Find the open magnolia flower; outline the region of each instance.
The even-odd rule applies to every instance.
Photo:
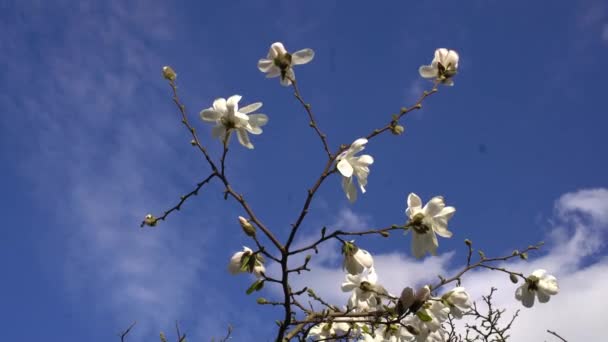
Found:
[[[457,73],[459,57],[456,51],[443,48],[435,50],[434,60],[433,58],[431,65],[424,65],[419,68],[419,72],[422,77],[440,80],[444,84],[451,86],[455,83],[451,78]]]
[[[471,309],[472,305],[469,294],[465,291],[464,287],[457,287],[442,296],[442,302],[447,305],[450,309],[450,313],[455,317],[459,319],[463,317],[463,314]]]
[[[227,99],[219,98],[214,101],[212,107],[205,109],[200,112],[200,118],[204,121],[217,123],[212,131],[212,135],[223,140],[229,138],[232,131],[236,131],[239,142],[244,146],[250,149],[254,148],[249,139],[248,133],[258,135],[262,133],[261,126],[265,125],[268,121],[268,117],[264,114],[248,114],[257,110],[262,107],[262,103],[258,102],[251,104],[239,109],[238,103],[242,97],[239,95],[233,95]]]
[[[391,324],[389,325],[380,323],[375,330],[373,336],[369,334],[363,334],[362,342],[410,342],[415,340],[415,336],[399,324]],[[370,331],[373,329],[369,329]]]
[[[439,196],[433,197],[423,208],[421,198],[414,193],[410,193],[407,200],[408,207],[405,212],[409,219],[408,224],[413,232],[412,241],[412,252],[416,258],[422,258],[428,250],[432,255],[436,255],[438,243],[436,234],[449,239],[453,234],[447,228],[447,222],[453,215],[455,211],[454,207],[446,207],[443,198]]]
[[[253,273],[256,277],[260,278],[265,271],[265,268],[259,255],[253,255],[253,251],[249,248],[244,246],[243,251],[237,252],[232,256],[228,267],[230,274],[236,274],[246,272]]]
[[[365,145],[369,141],[363,137],[354,141],[347,150],[341,153],[336,159],[338,163],[337,165],[338,171],[343,175],[342,186],[344,191],[348,199],[351,203],[355,202],[357,197],[357,191],[353,181],[353,175],[357,178],[361,192],[365,193],[365,187],[367,184],[367,178],[370,172],[369,165],[373,164],[374,160],[370,155],[355,156],[355,154],[365,149]]]
[[[350,327],[349,323],[341,322],[337,322],[335,323],[329,322],[316,325],[309,330],[308,337],[312,337],[313,341],[322,340],[329,340],[333,337],[341,336],[345,334],[349,331]]]
[[[289,86],[295,78],[295,75],[293,71],[293,66],[309,63],[314,57],[314,51],[308,48],[300,50],[292,54],[288,53],[283,44],[279,42],[275,42],[271,46],[266,58],[260,59],[258,62],[258,69],[267,74],[266,78],[272,78],[280,76],[280,81],[283,86]]]
[[[349,242],[345,242],[342,249],[342,252],[344,256],[343,267],[347,272],[354,275],[362,273],[365,269],[373,267],[373,258],[371,254],[367,251],[359,248],[355,245],[354,240]]]
[[[555,295],[560,291],[557,283],[557,279],[552,275],[547,274],[547,271],[543,269],[534,270],[531,275],[527,277],[526,282],[517,289],[515,294],[515,298],[522,303],[525,307],[529,308],[533,306],[535,299],[537,296],[540,303],[545,303],[550,300],[550,296]]]
[[[381,306],[381,295],[386,295],[387,293],[385,289],[377,283],[377,275],[373,267],[367,272],[356,275],[346,274],[346,282],[343,283],[341,287],[343,292],[353,292],[348,303],[348,307],[353,309],[358,312],[372,311]]]

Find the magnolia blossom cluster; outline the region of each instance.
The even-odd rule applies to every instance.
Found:
[[[344,242],[342,250],[344,256],[343,267],[347,273],[345,281],[341,287],[342,291],[351,293],[345,310],[350,313],[361,314],[383,311],[388,306],[395,306],[395,314],[388,318],[383,318],[378,321],[372,316],[359,315],[351,318],[340,318],[339,322],[327,322],[316,325],[309,330],[308,337],[314,340],[323,340],[340,337],[356,338],[360,341],[386,341],[395,342],[418,341],[446,341],[447,334],[441,324],[447,320],[449,314],[458,319],[471,309],[472,304],[469,295],[463,287],[457,287],[439,297],[432,297],[428,286],[423,287],[416,293],[410,288],[405,288],[399,299],[391,294],[379,283],[372,255],[367,251],[356,246],[354,241]]]

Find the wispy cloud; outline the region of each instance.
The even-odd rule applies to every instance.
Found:
[[[139,230],[138,224],[147,212],[165,208],[201,176],[194,170],[171,168],[181,161],[172,144],[183,133],[175,117],[165,115],[170,105],[170,97],[153,100],[157,89],[140,85],[160,83],[161,56],[145,42],[160,43],[173,36],[171,20],[163,3],[110,1],[103,3],[88,1],[73,4],[67,2],[39,3],[22,10],[36,19],[26,21],[17,17],[7,27],[7,39],[2,39],[2,46],[12,45],[0,60],[3,65],[13,65],[11,72],[3,76],[4,83],[14,85],[13,93],[37,94],[33,96],[2,96],[0,102],[7,111],[21,116],[18,126],[29,133],[28,147],[31,151],[24,159],[24,175],[37,185],[39,205],[56,213],[57,224],[64,228],[52,233],[66,236],[60,250],[66,250],[64,262],[66,293],[78,306],[90,301],[100,314],[112,316],[116,319],[105,327],[110,334],[137,319],[138,324],[132,333],[134,339],[157,336],[159,329],[170,329],[175,319],[184,318],[200,285],[199,277],[205,270],[205,243],[215,233],[213,218],[196,220],[207,229],[188,230],[162,229],[151,231]],[[53,32],[49,39],[35,46],[29,43],[28,32]],[[172,222],[186,222],[183,217],[174,216]],[[3,115],[1,122],[8,125],[11,117]],[[210,326],[215,317],[207,317],[205,323]],[[201,296],[197,303],[205,303],[208,298]],[[202,206],[197,213],[204,212],[210,207]],[[42,15],[51,12],[57,15]]]

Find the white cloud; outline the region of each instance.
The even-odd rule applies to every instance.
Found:
[[[197,224],[204,224],[206,229],[175,229],[175,223],[185,222],[182,214],[171,217],[171,227],[166,224],[154,230],[141,230],[138,223],[147,212],[158,212],[174,204],[180,194],[202,177],[196,170],[171,167],[183,161],[182,155],[174,152],[171,141],[184,140],[184,150],[189,150],[184,132],[175,117],[167,114],[170,103],[169,88],[165,99],[151,100],[152,84],[163,84],[160,74],[161,58],[151,45],[170,38],[174,26],[163,3],[113,1],[109,2],[82,1],[77,3],[61,2],[30,4],[31,21],[23,22],[18,18],[10,25],[0,24],[0,29],[7,32],[6,39],[0,37],[0,46],[11,45],[12,49],[0,57],[0,63],[13,66],[11,72],[4,76],[14,87],[15,98],[0,97],[0,104],[13,114],[18,113],[29,126],[19,132],[27,131],[29,135],[27,147],[32,150],[21,161],[24,173],[36,186],[39,205],[57,214],[49,225],[55,235],[64,236],[63,244],[56,247],[66,258],[60,266],[43,259],[45,267],[54,268],[63,267],[66,294],[81,311],[84,303],[94,303],[88,307],[103,315],[111,314],[115,321],[101,323],[100,328],[109,332],[124,328],[135,319],[139,322],[130,335],[133,340],[157,337],[159,329],[172,329],[174,320],[184,318],[192,304],[206,260],[205,243],[214,233],[213,221],[198,219]],[[31,46],[28,31],[49,32],[53,39]],[[204,304],[209,298],[197,298],[197,303]],[[207,317],[206,324],[213,325],[214,317]],[[198,214],[210,209],[199,205]],[[0,124],[11,118],[3,115]]]

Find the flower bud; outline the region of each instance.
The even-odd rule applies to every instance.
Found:
[[[394,125],[390,127],[391,131],[394,135],[399,135],[403,134],[404,130],[404,127],[401,125]]]
[[[239,221],[239,222],[244,232],[247,236],[254,237],[256,233],[256,229],[255,228],[248,220],[241,216],[238,217]]]
[[[160,332],[160,341],[163,342],[167,342],[167,339],[164,333],[162,332]]]
[[[144,221],[144,225],[146,225],[152,227],[156,226],[158,219],[151,214],[147,214],[145,217]]]
[[[528,258],[528,254],[525,252],[521,253],[519,255],[522,260],[527,260]]]
[[[164,78],[170,81],[175,81],[177,75],[173,69],[169,66],[164,66],[162,69],[162,73]]]
[[[516,284],[518,281],[518,279],[516,275],[512,273],[510,273],[510,276],[509,276],[512,283]]]
[[[467,246],[471,247],[472,245],[472,244],[471,240],[467,239],[464,240],[464,241]]]
[[[257,303],[263,305],[261,304],[266,304],[267,302],[268,301],[264,298],[261,297],[257,299]]]

